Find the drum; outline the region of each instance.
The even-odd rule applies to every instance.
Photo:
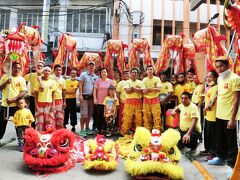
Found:
[[[168,128],[177,128],[179,125],[179,114],[174,115],[173,110],[174,109],[168,109],[166,113],[165,123],[165,127]]]

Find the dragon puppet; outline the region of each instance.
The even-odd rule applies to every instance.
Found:
[[[171,58],[173,61],[172,68],[174,68],[174,73],[177,74],[181,72],[184,72],[183,59],[182,55],[183,47],[183,34],[179,35],[167,35],[166,39],[165,39],[161,49],[160,54],[155,64],[155,71],[158,75],[161,71],[168,69],[170,64]],[[179,54],[179,58],[177,58],[178,56]]]
[[[63,66],[64,62],[67,64],[69,59],[70,66],[70,70],[71,69],[74,67],[78,68],[77,67],[79,63],[78,60],[78,53],[76,48],[77,44],[77,42],[70,34],[64,33],[59,38],[58,49],[58,53],[54,52],[55,59],[53,65],[59,64],[59,65]]]
[[[127,48],[127,45],[125,44],[120,40],[113,40],[111,39],[107,41],[106,48],[106,53],[104,59],[104,65],[107,69],[109,74],[109,77],[113,77],[114,64],[112,60],[113,54],[116,54],[117,56],[117,64],[119,71],[123,74],[124,69],[125,71],[125,64],[126,60],[124,54],[124,49]]]
[[[224,24],[226,29],[231,30],[236,30],[236,57],[232,69],[233,67],[233,71],[237,74],[240,75],[240,1],[237,2],[237,0],[233,5],[230,0],[226,0],[224,6],[223,18]]]
[[[169,129],[160,135],[159,130],[153,129],[151,134],[145,127],[138,127],[132,139],[128,136],[119,139],[117,142],[119,145],[119,152],[120,156],[125,158],[126,160],[124,164],[127,172],[133,176],[140,179],[158,179],[161,177],[167,177],[171,179],[184,179],[184,172],[182,167],[177,164],[181,157],[181,154],[177,147],[177,144],[180,139],[180,134],[177,130]]]
[[[225,56],[227,55],[227,51],[225,47],[222,45],[221,41],[225,40],[226,39],[225,36],[219,34],[215,27],[210,26],[197,32],[193,35],[193,40],[195,47],[196,52],[204,52],[206,58],[207,64],[207,71],[213,70],[217,69],[215,67],[215,59],[220,56]],[[232,60],[230,58],[230,65],[232,64]]]
[[[28,43],[29,47],[31,47],[31,49],[33,53],[33,59],[35,70],[37,67],[37,65],[39,60],[43,60],[43,56],[41,52],[41,48],[42,42],[39,31],[37,29],[40,27],[36,26],[30,27],[25,25],[24,23],[23,23],[19,25],[18,30],[20,33],[24,34]]]
[[[84,157],[83,144],[84,140],[70,131],[65,129],[56,130],[50,125],[46,128],[46,132],[39,132],[31,128],[26,129],[24,139],[25,137],[24,150],[23,158],[25,162],[31,169],[37,173],[58,173],[66,171],[75,165],[76,162],[82,163],[84,161]]]
[[[2,39],[1,38],[0,45],[1,56],[0,69],[0,76],[1,76],[6,73],[10,73],[10,65],[13,61],[17,61],[22,64],[21,69],[22,75],[25,75],[29,70],[29,64],[30,60],[28,55],[27,42],[25,37],[24,34],[21,33],[17,31],[13,33],[9,32],[6,38]]]
[[[95,139],[91,139],[87,141],[84,142],[84,145],[85,159],[83,163],[83,169],[88,170],[92,169],[105,171],[110,170],[115,170],[117,167],[118,151],[118,147],[115,142],[109,139],[107,139],[102,135],[97,135]]]
[[[226,29],[231,30],[231,29],[236,31],[236,39],[235,37],[236,43],[235,42],[236,47],[236,57],[232,69],[233,67],[233,71],[237,74],[240,75],[240,1],[238,0],[236,0],[234,4],[229,0],[226,0],[224,6],[223,18],[224,24]],[[240,129],[239,122],[237,127],[238,145],[238,154],[236,162],[234,168],[233,173],[230,179],[233,180],[238,180],[240,176],[240,143],[239,139],[240,133]]]
[[[139,67],[139,62],[138,57],[139,53],[144,54],[143,63],[143,64],[145,67],[149,65],[153,65],[154,63],[151,56],[150,51],[150,47],[148,43],[147,39],[134,39],[132,45],[132,46],[129,52],[128,66],[130,69],[135,67]]]
[[[87,68],[88,63],[91,61],[95,62],[96,67],[97,69],[102,67],[102,59],[99,53],[85,52],[82,57],[78,65],[78,68],[81,72],[86,66]]]

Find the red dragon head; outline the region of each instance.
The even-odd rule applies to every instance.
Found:
[[[73,149],[75,140],[76,139],[76,135],[70,131],[65,129],[61,129],[50,133],[39,132],[31,128],[30,128],[25,131],[25,141],[23,158],[27,165],[36,172],[51,173],[56,172],[54,173],[62,172],[67,170],[75,165],[75,161],[71,157],[71,150]]]

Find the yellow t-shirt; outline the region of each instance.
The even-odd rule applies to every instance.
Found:
[[[33,116],[30,110],[25,108],[24,109],[20,109],[16,111],[13,117],[13,121],[16,127],[19,126],[30,126],[32,122],[34,122],[35,121]]]
[[[188,106],[184,106],[183,104],[178,105],[178,107],[180,111],[180,129],[183,131],[188,131],[188,130],[191,126],[192,122],[192,118],[197,118],[197,123],[195,129],[196,131],[201,132],[201,130],[200,117],[198,108],[195,104],[191,102]]]
[[[113,80],[113,86],[116,87],[117,87],[117,86],[120,81]]]
[[[205,107],[207,107],[210,101],[215,95],[217,91],[217,85],[214,86],[209,88],[206,93],[205,100]],[[206,113],[206,117],[205,115],[206,120],[211,121],[216,121],[216,109],[217,105],[215,102],[214,105],[211,109],[212,110],[207,110]]]
[[[231,118],[233,110],[234,96],[234,92],[236,91],[240,91],[240,77],[236,74],[231,72],[227,78],[223,80],[224,79],[218,79],[218,87],[217,106],[216,117],[220,119],[227,120],[231,120]],[[238,117],[237,115],[236,117]]]
[[[30,89],[28,89],[28,95],[33,96],[34,96],[34,87],[36,83],[37,81],[38,83],[38,78],[37,73],[30,73],[24,76],[24,77],[26,81],[30,83]]]
[[[171,83],[169,82],[163,82],[165,83],[161,82],[160,85],[161,87],[160,94],[170,94],[168,93],[173,92],[173,87]]]
[[[38,92],[38,102],[43,102],[52,103],[53,101],[52,97],[52,93],[55,92],[56,88],[56,84],[54,80],[50,79],[46,80],[42,80],[42,83],[44,88],[43,92],[41,91],[40,90],[40,85],[41,84],[37,83],[36,82],[35,91]]]
[[[78,84],[79,84],[77,80],[71,80],[71,78],[70,78],[66,80],[66,93],[65,98],[68,99],[72,98],[76,98],[76,89],[78,88]]]
[[[181,96],[183,92],[189,92],[190,94],[190,89],[191,89],[190,85],[187,83],[183,84],[185,85],[178,84],[176,85],[174,95],[178,97],[178,104],[182,103],[181,102]]]
[[[18,96],[20,92],[25,91],[27,91],[26,82],[24,78],[20,76],[14,77],[12,75],[12,83],[10,85],[10,89],[9,98],[14,98]],[[2,91],[2,103],[1,105],[5,107],[9,106],[10,107],[14,107],[18,105],[15,102],[10,104],[7,104],[8,93],[9,85],[8,83],[5,88]],[[6,75],[3,75],[0,81],[0,83],[1,85],[6,82],[7,79],[8,81],[9,75],[4,74]]]
[[[143,87],[143,82],[137,79],[134,81],[130,79],[128,81],[127,79],[124,89],[131,88],[131,87],[140,88],[142,89]],[[142,97],[142,93],[134,92],[130,94],[126,94],[126,99],[141,99]]]
[[[203,94],[202,95],[203,91],[202,92],[203,88],[203,84],[198,84],[200,85],[197,85],[192,95],[192,102],[196,104],[199,103],[200,99]]]
[[[106,110],[106,111],[115,112],[116,112],[117,107],[119,104],[118,98],[112,98],[108,96],[104,98],[103,105],[105,106]]]
[[[157,88],[161,88],[161,84],[160,84],[161,82],[159,77],[153,76],[154,77],[150,79],[147,77],[146,76],[143,80],[143,89],[155,88],[159,87]],[[143,96],[149,99],[155,98],[159,96],[159,92],[152,92],[150,93],[144,94]]]
[[[189,93],[191,93],[191,95],[194,91],[196,87],[196,83],[194,82],[187,82],[187,84],[189,84],[190,89]]]
[[[62,93],[64,89],[65,91],[66,87],[66,83],[65,80],[61,77],[57,79],[54,77],[54,75],[50,77],[51,79],[55,81],[56,85],[56,89],[54,93],[55,99],[55,100],[62,99],[63,99]]]
[[[118,91],[120,95],[120,102],[123,103],[125,102],[126,98],[126,93],[124,89],[124,88],[126,84],[126,80],[123,80],[119,82],[117,86],[116,91]]]

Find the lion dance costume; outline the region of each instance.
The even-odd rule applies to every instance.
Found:
[[[182,167],[177,164],[181,157],[181,154],[177,147],[177,144],[180,139],[180,135],[178,131],[171,129],[169,129],[160,135],[160,131],[155,129],[151,132],[143,127],[138,127],[134,135],[134,139],[129,139],[129,137],[125,137],[118,139],[119,146],[119,150],[120,156],[126,158],[125,164],[125,170],[133,176],[144,179],[145,178],[149,178],[156,179],[160,177],[167,176],[172,179],[184,179],[184,172]]]

